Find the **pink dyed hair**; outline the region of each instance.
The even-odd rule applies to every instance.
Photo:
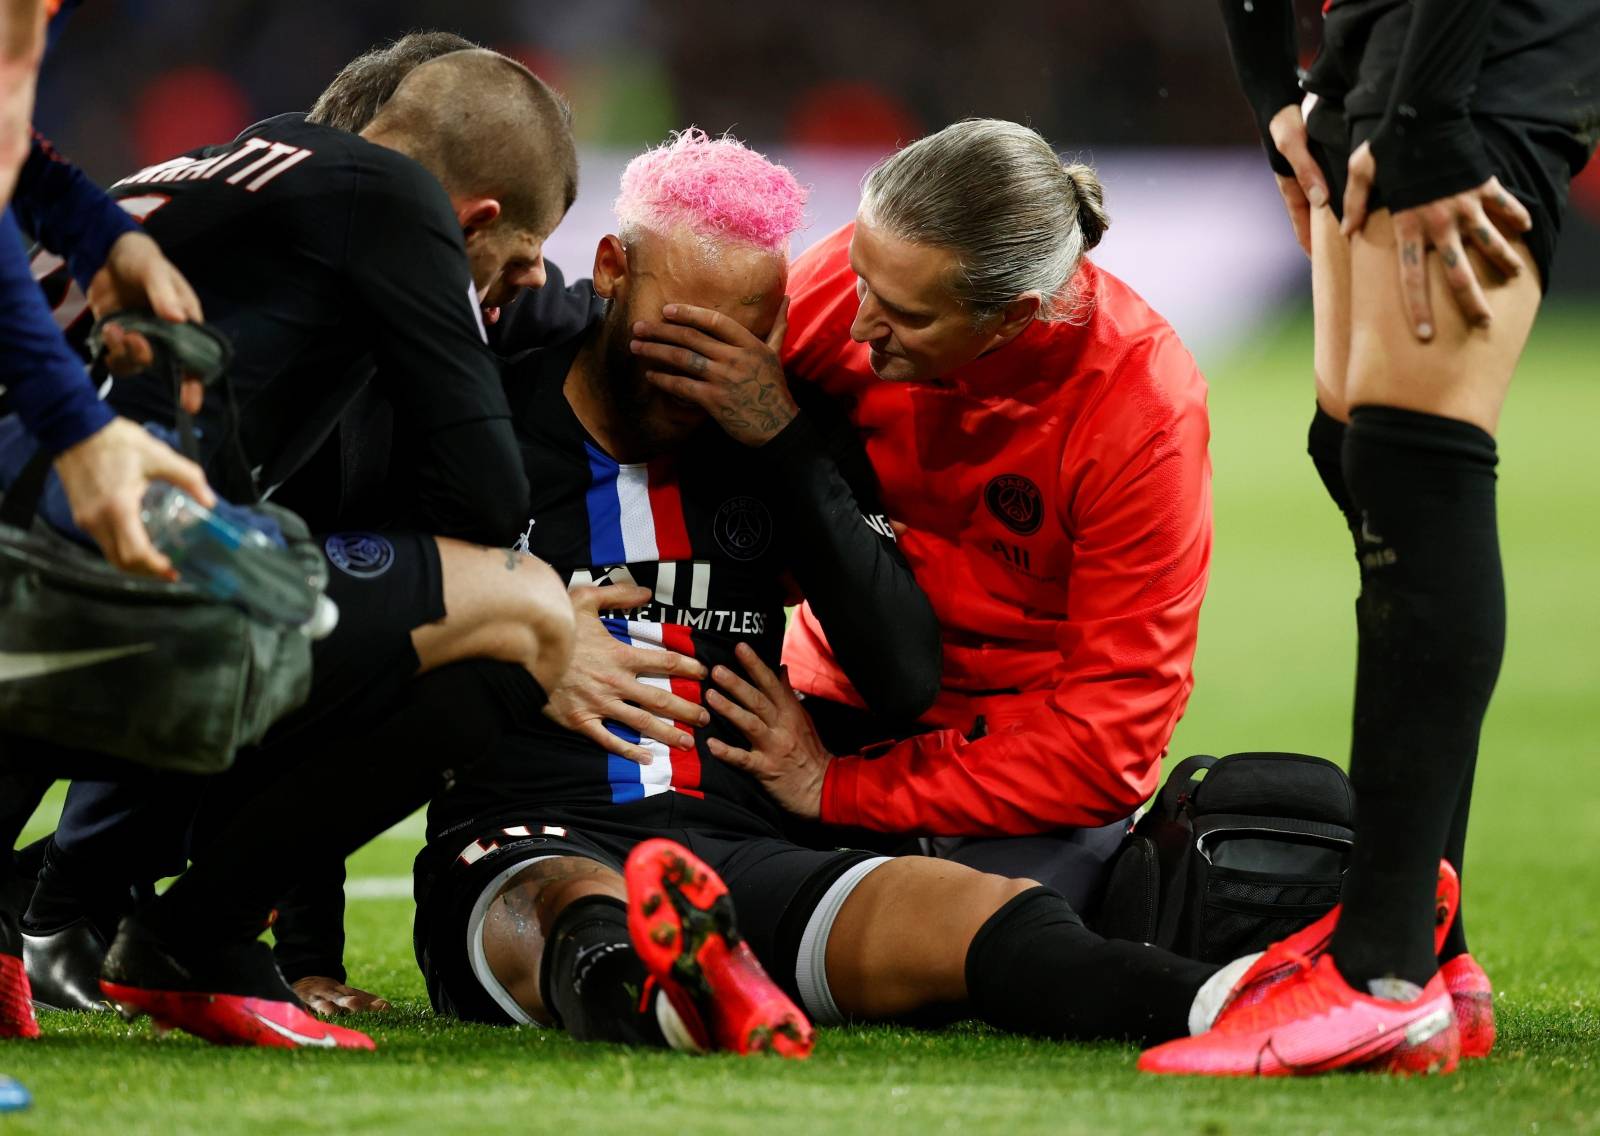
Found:
[[[802,225],[807,192],[788,169],[774,163],[730,137],[711,138],[695,127],[673,135],[672,140],[633,159],[624,171],[614,208],[624,232],[637,228],[663,234],[682,229],[711,242],[733,242],[786,256],[791,235]]]

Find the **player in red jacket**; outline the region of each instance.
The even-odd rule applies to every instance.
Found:
[[[919,723],[894,723],[868,715],[808,608],[798,610],[790,627],[783,660],[816,729],[792,706],[753,706],[767,733],[731,759],[758,773],[790,811],[830,824],[961,839],[933,841],[935,850],[988,871],[1040,879],[1080,905],[1092,896],[1129,817],[1156,787],[1161,757],[1187,701],[1212,539],[1204,380],[1174,330],[1123,282],[1082,259],[1107,227],[1099,182],[1085,165],[1065,166],[1037,133],[1007,121],[973,120],[950,126],[885,160],[867,177],[859,218],[800,257],[791,271],[785,373],[843,399],[863,436],[904,551],[943,625],[943,693]]]

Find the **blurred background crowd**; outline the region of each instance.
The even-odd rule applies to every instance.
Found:
[[[74,19],[72,49],[52,61],[43,94],[44,120],[93,172],[106,177],[231,133],[256,117],[305,107],[346,60],[367,47],[411,27],[446,27],[522,60],[566,93],[576,109],[579,140],[591,146],[636,148],[691,120],[713,132],[730,128],[757,145],[888,146],[975,113],[1028,121],[1046,136],[1074,146],[1249,144],[1254,140],[1231,75],[1216,14],[1209,3],[1180,0],[1120,0],[1114,21],[1096,3],[1037,5],[999,18],[967,0],[888,0],[751,5],[730,0],[540,0],[519,4],[440,0],[91,0]]]
[[[798,4],[739,3],[734,0],[337,0],[90,0],[73,20],[70,49],[53,54],[41,85],[39,123],[67,155],[104,183],[199,144],[224,140],[258,117],[305,108],[346,60],[414,27],[452,30],[521,59],[569,97],[585,154],[586,192],[551,251],[583,276],[594,236],[606,226],[611,172],[625,157],[689,124],[734,134],[791,162],[814,185],[814,222],[795,250],[847,218],[858,173],[897,143],[971,114],[1026,121],[1061,147],[1102,165],[1115,226],[1099,258],[1140,286],[1198,348],[1235,326],[1218,296],[1193,296],[1195,264],[1226,276],[1221,289],[1264,299],[1307,286],[1288,233],[1258,223],[1277,200],[1228,59],[1219,19],[1211,0],[1118,0],[1115,19],[1090,0],[989,11],[969,0],[811,0]],[[1600,290],[1600,163],[1593,163],[1574,190],[1579,206],[1556,269],[1558,290]],[[1320,0],[1296,0],[1306,58],[1318,44]],[[1187,286],[1168,274],[1181,263]]]

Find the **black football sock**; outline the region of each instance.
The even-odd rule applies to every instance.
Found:
[[[647,1002],[643,997],[648,973],[629,939],[626,904],[612,896],[592,895],[573,900],[559,915],[547,938],[540,978],[542,1000],[568,1034],[578,1040],[666,1047],[666,1040],[657,1021],[653,994]]]
[[[1342,456],[1346,425],[1325,412],[1318,403],[1308,431],[1307,450],[1327,493],[1339,509],[1352,536],[1356,541],[1355,549],[1358,560],[1361,552],[1359,540],[1359,519],[1344,480]],[[1461,873],[1471,789],[1471,770],[1460,795],[1444,857]],[[1442,962],[1467,951],[1462,915],[1458,913],[1438,957]]]
[[[1476,763],[1476,754],[1461,787],[1444,851],[1444,858],[1451,863],[1464,883],[1464,853]],[[1441,964],[1469,950],[1464,928],[1464,899],[1439,951],[1438,959]]]
[[[980,928],[969,948],[965,968],[971,1010],[985,1022],[1018,1033],[1075,1040],[1126,1039],[1149,1045],[1189,1034],[1188,1017],[1197,992],[1219,967],[1179,957],[1149,944],[1105,939],[1089,930],[1061,894],[1039,886],[1009,900]]]
[[[167,876],[182,870],[182,863],[168,863],[166,871],[156,873],[126,862],[110,863],[97,856],[77,856],[63,850],[52,837],[45,839],[37,881],[21,924],[24,931],[37,935],[52,933],[87,918],[103,936],[108,928],[113,933],[120,919],[135,905],[135,888],[153,886],[156,875]],[[147,879],[129,879],[130,874],[145,874]]]
[[[1346,425],[1325,412],[1318,403],[1308,430],[1307,451],[1328,495],[1344,517],[1347,527],[1354,537],[1358,529],[1359,519],[1345,482],[1342,464],[1344,440],[1347,429]]]
[[[1496,526],[1494,441],[1486,432],[1461,421],[1387,407],[1357,407],[1345,439],[1344,476],[1360,515],[1362,590],[1357,603],[1359,642],[1350,774],[1357,803],[1357,836],[1331,951],[1341,972],[1359,990],[1388,977],[1423,985],[1437,968],[1432,911],[1437,868],[1477,751],[1481,725],[1499,670],[1505,635],[1504,589]]]
[[[7,916],[6,922],[14,931],[32,893],[34,880],[28,875],[29,864],[14,852],[17,840],[54,780],[54,773],[42,768],[42,763],[32,760],[25,747],[11,739],[0,739],[0,844],[0,908]],[[6,949],[0,953],[17,953]]]

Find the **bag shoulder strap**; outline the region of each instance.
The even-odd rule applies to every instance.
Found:
[[[198,379],[207,389],[220,388],[223,399],[223,431],[218,452],[228,468],[223,471],[228,497],[253,505],[260,500],[239,433],[240,411],[229,371],[233,357],[232,343],[220,329],[204,323],[174,323],[145,312],[126,311],[111,313],[96,322],[89,335],[88,346],[97,363],[103,352],[104,327],[113,322],[126,331],[143,335],[151,345],[154,359],[148,373],[165,379],[172,391],[175,424],[182,453],[199,464],[200,458],[194,419],[182,405],[182,385],[186,378]]]
[[[41,445],[22,469],[0,503],[0,521],[14,528],[26,531],[30,528],[45,487],[52,464],[52,455]]]
[[[1213,755],[1196,754],[1183,759],[1170,773],[1157,798],[1156,811],[1165,817],[1172,818],[1176,817],[1185,801],[1193,795],[1193,790],[1199,779],[1197,775],[1215,765],[1219,759]]]

